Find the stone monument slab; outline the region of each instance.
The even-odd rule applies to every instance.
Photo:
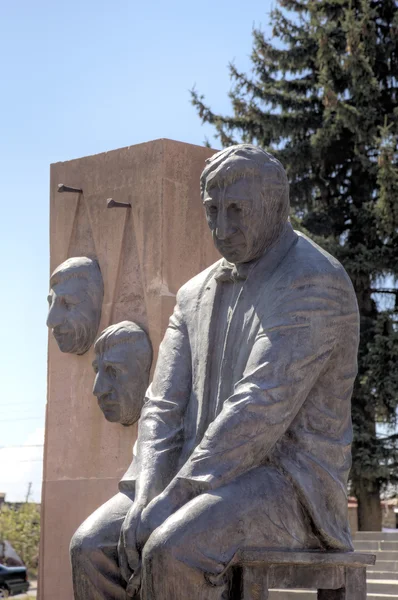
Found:
[[[216,260],[218,256],[203,218],[198,181],[205,159],[213,154],[213,150],[169,140],[156,141],[52,165],[50,189],[50,274],[65,260],[74,257],[87,257],[98,261],[104,283],[104,294],[99,332],[112,324],[127,320],[136,322],[146,330],[152,343],[155,359],[175,302],[175,294],[182,283]],[[81,356],[61,352],[54,338],[50,333],[48,356],[48,395],[45,438],[39,595],[40,600],[69,600],[73,597],[68,549],[71,537],[77,527],[93,510],[117,492],[118,483],[130,463],[136,434],[136,424],[128,428],[105,420],[92,393],[94,376],[92,366],[95,355],[93,347]],[[109,198],[123,205],[108,208]],[[59,191],[59,184],[64,184],[63,193]],[[65,191],[69,187],[77,191]]]

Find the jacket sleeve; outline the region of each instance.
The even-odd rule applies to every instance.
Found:
[[[354,293],[345,277],[334,277],[322,275],[311,279],[298,281],[281,291],[279,297],[260,320],[260,326],[242,378],[235,386],[233,394],[224,402],[222,411],[208,428],[202,441],[179,472],[177,478],[186,480],[205,489],[214,489],[226,484],[252,468],[261,464],[291,424],[335,349],[342,327],[351,325],[357,329],[357,311]]]
[[[145,504],[164,490],[177,471],[177,464],[183,441],[183,419],[191,389],[191,353],[187,330],[180,307],[181,291],[177,296],[177,303],[160,347],[157,363],[152,384],[148,388],[138,428],[137,454],[129,474],[135,482],[135,498]]]

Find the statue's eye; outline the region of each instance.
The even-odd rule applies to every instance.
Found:
[[[207,208],[209,214],[213,215],[217,214],[218,211],[217,206],[213,205],[208,205]]]
[[[69,304],[68,303],[63,296],[59,296],[61,297],[58,297],[58,301],[60,305],[67,309],[69,308]]]
[[[51,306],[52,302],[52,296],[51,294],[47,296],[47,301],[50,306]]]
[[[117,374],[117,372],[115,368],[111,366],[108,366],[106,369],[107,373],[110,377],[115,378]]]
[[[92,364],[93,368],[94,371],[96,375],[97,374],[99,369],[98,370],[98,365],[95,363]]]
[[[235,213],[240,213],[242,209],[236,204],[234,203],[232,204],[231,204],[229,208]]]

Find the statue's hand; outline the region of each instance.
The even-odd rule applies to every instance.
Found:
[[[152,500],[142,512],[137,531],[137,544],[138,548],[143,549],[152,532],[165,522],[168,517],[175,512],[175,507],[169,496],[164,492],[163,492]]]
[[[126,553],[130,572],[127,568],[124,572],[131,575],[128,581],[126,592],[129,598],[135,598],[139,591],[141,584],[141,557],[142,551],[148,539],[153,531],[165,521],[171,512],[171,508],[170,504],[162,493],[150,502],[146,508],[142,509],[138,519],[134,520],[134,548],[135,552],[130,552],[126,547]],[[130,541],[133,541],[131,534],[126,532],[125,538],[125,543],[128,536]],[[125,527],[130,529],[130,525],[125,521],[122,528],[122,532]],[[126,579],[122,567],[120,562],[120,567],[124,578]],[[135,517],[132,515],[131,520]]]
[[[128,582],[127,589],[127,596],[133,598],[139,591],[141,583],[141,553],[151,534],[182,506],[200,492],[184,482],[174,479],[165,490],[151,501],[146,507],[133,505],[126,517],[122,527],[118,548],[119,554],[119,564],[123,578]]]
[[[141,505],[134,503],[127,514],[122,526],[118,546],[119,565],[122,577],[128,583],[133,572],[136,573],[140,570],[140,557],[137,545],[137,531],[140,521],[142,511],[144,507]]]

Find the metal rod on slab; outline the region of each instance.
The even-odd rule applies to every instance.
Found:
[[[107,207],[110,208],[118,207],[121,208],[131,208],[131,203],[118,202],[112,199],[113,198],[108,198],[110,199],[107,199]]]
[[[58,192],[61,193],[67,192],[72,193],[83,193],[83,190],[80,188],[76,188],[60,183],[62,184],[58,184]]]

